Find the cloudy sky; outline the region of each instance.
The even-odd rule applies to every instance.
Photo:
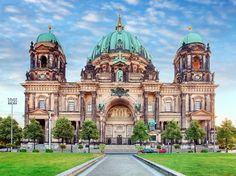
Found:
[[[235,108],[236,92],[236,35],[235,31],[236,23],[236,0],[206,0],[202,1],[196,0],[185,0],[181,1],[175,0],[114,0],[112,1],[104,0],[3,0],[0,3],[0,116],[5,116],[10,114],[10,107],[7,103],[7,97],[18,97],[18,104],[14,109],[14,115],[21,124],[23,124],[24,102],[24,90],[19,83],[24,83],[26,71],[29,69],[29,56],[28,52],[31,41],[35,41],[38,35],[47,31],[48,24],[53,26],[53,32],[57,37],[62,45],[67,58],[67,81],[78,81],[80,78],[80,72],[93,48],[103,35],[105,35],[114,30],[117,20],[117,8],[122,9],[122,17],[125,29],[138,37],[153,57],[153,62],[160,72],[160,78],[161,82],[173,82],[173,59],[183,37],[188,34],[187,27],[191,25],[194,32],[201,34],[204,39],[205,43],[210,43],[212,52],[211,61],[211,69],[215,74],[216,83],[221,86],[217,89],[216,102],[216,106],[217,124],[226,117],[231,118],[236,126],[236,112]]]

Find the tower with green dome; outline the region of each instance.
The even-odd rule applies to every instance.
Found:
[[[200,34],[191,32],[182,39],[181,45],[176,54],[174,61],[174,65],[175,75],[174,82],[178,83],[193,82],[201,83],[210,82],[214,82],[214,73],[211,73],[210,68],[210,56],[211,52],[210,49],[209,44],[206,45],[201,35]]]
[[[46,33],[39,34],[35,42],[31,42],[30,51],[29,49],[30,55],[30,69],[26,74],[26,79],[29,81],[57,81],[62,82],[66,81],[65,73],[66,71],[66,58],[63,51],[60,43],[56,36],[52,33],[51,28],[51,26],[49,26],[49,31]]]

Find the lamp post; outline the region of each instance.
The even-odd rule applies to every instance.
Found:
[[[11,152],[12,152],[13,138],[13,105],[16,105],[17,103],[17,98],[8,98],[8,105],[11,105]]]
[[[54,113],[52,112],[54,111],[48,110],[49,124],[49,132],[48,137],[49,145],[49,149],[51,149],[51,141],[52,139],[51,130],[52,126],[51,128],[52,117]]]

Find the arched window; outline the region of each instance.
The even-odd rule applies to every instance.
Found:
[[[75,102],[73,101],[68,101],[68,111],[75,111]]]
[[[46,108],[46,101],[44,100],[39,100],[38,107],[40,109],[45,110]]]
[[[166,101],[165,104],[165,111],[167,112],[171,112],[172,110],[172,105],[171,101]]]
[[[200,61],[199,57],[194,57],[193,62],[193,68],[196,70],[200,69]]]
[[[196,111],[201,109],[201,100],[195,100],[194,103],[194,110]]]
[[[88,112],[92,112],[92,105],[90,104],[87,105],[87,110]]]
[[[119,82],[123,82],[123,71],[122,70],[118,70],[116,73],[116,81]]]
[[[43,68],[47,67],[47,58],[45,56],[41,56],[40,60],[41,62],[41,68]]]

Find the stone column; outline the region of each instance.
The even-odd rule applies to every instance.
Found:
[[[215,125],[215,93],[212,93],[210,96],[210,112],[213,114],[212,117],[210,128],[213,130],[213,129]]]
[[[33,105],[32,109],[35,110],[35,93],[32,94],[32,100],[33,98],[32,103],[33,101]]]
[[[76,124],[75,135],[76,133],[75,138],[75,143],[78,143],[79,131],[79,121],[76,121]]]
[[[49,93],[49,103],[48,110],[51,110],[52,109],[51,104],[52,98],[51,97],[51,93]]]
[[[158,92],[160,91],[156,92],[155,99],[155,110],[154,108],[155,112],[154,110],[155,116],[156,128],[159,129],[160,129],[159,124],[159,119],[160,121],[159,116],[159,105],[160,101],[159,103],[160,97],[160,92]]]
[[[25,125],[24,123],[25,127],[29,122],[29,93],[25,92]]]
[[[191,112],[192,111],[191,98],[191,94],[188,94],[189,98],[189,103],[188,101],[189,105],[187,106],[189,106],[189,110],[187,111]]]
[[[58,104],[59,106],[58,98],[58,94],[55,93],[54,96],[54,112],[57,117],[59,114],[59,108]]]
[[[205,105],[204,108],[207,112],[207,94],[205,94],[204,97],[205,104],[203,105]]]
[[[44,128],[45,132],[44,135],[45,133],[44,137],[45,136],[44,142],[48,143],[49,142],[48,138],[49,140],[49,120],[47,119],[45,119],[45,130]]]
[[[186,116],[185,118],[186,114],[186,94],[185,93],[181,93],[181,129],[185,129],[186,127]]]
[[[148,122],[147,116],[148,106],[148,93],[146,92],[145,91],[143,95],[144,97],[143,109],[144,119],[144,123],[147,124]]]
[[[96,121],[96,115],[97,111],[96,102],[96,92],[92,92],[92,118],[94,121],[95,123]]]
[[[80,97],[80,120],[82,125],[83,123],[83,122],[85,119],[85,107],[84,96],[84,92],[81,92]]]

